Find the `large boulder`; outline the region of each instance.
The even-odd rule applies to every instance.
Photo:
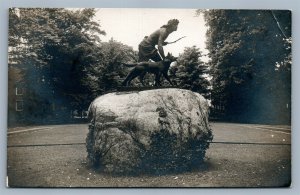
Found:
[[[189,170],[198,166],[202,163],[207,149],[212,138],[211,130],[208,121],[208,102],[199,94],[187,90],[171,88],[159,89],[136,92],[118,92],[106,94],[95,99],[91,104],[89,110],[89,120],[90,118],[89,132],[86,139],[86,143],[88,155],[88,160],[93,166],[97,167],[106,172],[113,173],[138,173],[145,172],[157,174],[161,174],[172,171],[182,171]]]

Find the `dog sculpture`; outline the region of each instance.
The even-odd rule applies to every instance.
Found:
[[[173,84],[168,75],[168,71],[172,62],[176,61],[177,59],[169,53],[168,54],[164,60],[156,62],[141,62],[130,64],[123,64],[126,66],[130,67],[134,67],[130,72],[125,79],[122,84],[124,86],[129,86],[131,81],[135,78],[139,76],[139,79],[143,86],[145,86],[143,80],[146,73],[151,73],[155,75],[155,86],[160,86],[160,78],[162,74],[168,82],[173,86]]]

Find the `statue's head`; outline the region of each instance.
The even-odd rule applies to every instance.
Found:
[[[172,31],[176,31],[179,23],[179,20],[177,19],[170,19],[167,24],[162,26],[163,27],[165,27]]]
[[[170,19],[167,24],[168,26],[175,25],[177,26],[179,24],[179,20],[177,19]]]

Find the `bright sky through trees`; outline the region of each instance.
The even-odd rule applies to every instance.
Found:
[[[164,47],[165,53],[170,52],[177,57],[179,53],[183,53],[185,47],[190,47],[194,45],[200,49],[206,55],[205,43],[206,39],[205,34],[207,29],[202,15],[196,16],[196,9],[137,9],[111,8],[102,8],[97,10],[96,19],[99,23],[100,21],[101,29],[106,30],[107,36],[101,36],[101,41],[107,41],[112,38],[123,43],[133,47],[134,50],[138,50],[138,45],[145,36],[149,35],[163,25],[167,23],[169,19],[177,18],[180,22],[178,28],[178,30],[169,35],[166,41],[170,42],[174,41],[183,36],[187,37],[177,42]]]

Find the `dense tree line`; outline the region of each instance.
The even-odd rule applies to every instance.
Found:
[[[95,9],[82,9],[78,10],[37,8],[27,9],[9,9],[9,76],[11,80],[16,82],[26,89],[24,110],[32,120],[43,118],[59,114],[58,118],[69,117],[70,110],[86,110],[91,101],[98,95],[115,88],[120,78],[125,74],[118,67],[123,60],[131,60],[135,58],[135,53],[132,48],[112,40],[107,43],[101,42],[100,37],[106,33],[100,28],[100,24],[94,21]],[[9,88],[10,94],[14,94],[15,86]],[[16,68],[21,71],[16,77],[15,70]],[[12,104],[11,109],[15,108]]]
[[[253,10],[209,10],[203,12],[209,29],[207,33],[207,46],[211,60],[210,63],[212,79],[212,100],[214,105],[221,105],[224,109],[224,115],[227,119],[248,122],[276,122],[274,123],[290,122],[291,88],[291,11]]]

